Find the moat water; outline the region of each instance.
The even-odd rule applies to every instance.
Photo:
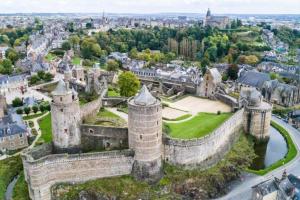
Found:
[[[270,130],[270,138],[267,142],[254,144],[254,148],[255,152],[258,157],[254,160],[252,165],[250,168],[254,170],[257,170],[264,169],[275,163],[279,160],[283,158],[284,158],[288,151],[287,143],[286,142],[284,138],[275,128],[271,127]]]

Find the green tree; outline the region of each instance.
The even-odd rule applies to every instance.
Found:
[[[238,72],[239,70],[237,65],[233,64],[231,65],[230,66],[227,71],[227,73],[228,77],[232,80],[236,80],[238,77]]]
[[[42,103],[39,107],[39,110],[43,113],[46,109],[44,105]]]
[[[69,41],[65,41],[64,43],[63,41],[62,48],[62,49],[66,51],[71,49],[71,45]]]
[[[18,108],[16,111],[17,114],[22,115],[23,113],[23,109],[22,108]]]
[[[25,107],[24,109],[24,113],[27,115],[29,115],[29,114],[31,110],[31,108],[29,107]]]
[[[131,72],[123,72],[119,77],[118,83],[120,90],[120,92],[121,96],[130,97],[135,95],[138,91],[140,87],[140,82],[136,76]]]
[[[16,52],[17,51],[12,48],[11,48],[7,50],[6,53],[6,57],[10,60],[11,60],[12,63],[15,63],[19,58],[19,54]]]
[[[39,107],[38,106],[34,106],[33,105],[32,110],[35,114],[39,111]]]
[[[38,75],[32,75],[29,80],[30,85],[34,85],[35,84],[39,81],[41,80]]]
[[[9,59],[5,59],[1,62],[0,69],[0,73],[3,74],[11,74],[13,71],[12,63]]]
[[[109,60],[107,63],[107,70],[110,71],[117,71],[119,68],[119,63],[117,61],[113,60]]]
[[[75,35],[73,35],[69,37],[69,41],[73,49],[75,48],[75,46],[79,45],[80,41],[80,40],[79,36]]]
[[[12,106],[14,107],[18,107],[23,106],[23,101],[18,97],[16,97],[12,102]]]

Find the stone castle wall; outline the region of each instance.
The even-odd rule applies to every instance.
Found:
[[[99,98],[93,101],[83,105],[83,106],[80,107],[81,117],[81,119],[83,119],[89,116],[90,115],[94,114],[98,112],[102,105],[102,100],[103,99]]]
[[[82,147],[83,151],[100,150],[124,149],[128,149],[128,129],[126,128],[105,127],[94,125],[87,125],[83,124],[85,125],[81,125],[81,133],[82,133],[81,137]]]
[[[132,169],[134,152],[130,150],[125,150],[123,151],[116,151],[92,153],[80,154],[53,154],[34,159],[30,154],[23,154],[23,160],[25,179],[29,183],[29,190],[30,198],[36,200],[51,200],[51,187],[58,183],[78,183],[100,178],[124,175],[130,174]]]
[[[186,140],[170,138],[170,137],[164,134],[164,145],[163,149],[164,157],[165,161],[175,165],[180,165],[192,167],[193,166],[198,166],[207,168],[215,164],[222,159],[225,154],[229,151],[231,147],[238,137],[243,125],[243,115],[244,109],[238,111],[229,119],[218,128],[212,133],[204,137],[196,139]]]

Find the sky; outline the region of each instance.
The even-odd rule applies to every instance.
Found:
[[[172,12],[185,13],[200,13],[202,14],[206,12],[207,8],[211,9],[212,13],[219,14],[300,14],[300,0],[0,0],[0,13],[33,13],[31,12],[40,13],[71,13],[75,12],[86,13],[101,13],[104,11],[110,13],[157,13],[168,13]]]

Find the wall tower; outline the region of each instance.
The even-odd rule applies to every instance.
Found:
[[[80,109],[78,97],[77,93],[73,90],[69,88],[68,83],[66,83],[62,80],[60,80],[56,88],[52,93],[53,97],[53,100],[51,104],[52,122],[52,131],[54,147],[56,152],[68,152],[70,153],[78,151],[81,143],[81,136],[79,127],[81,122],[80,113]]]
[[[129,147],[135,151],[134,163],[132,172],[135,178],[139,180],[144,180],[150,182],[156,182],[161,178],[162,174],[162,110],[161,101],[153,97],[145,85],[144,85],[138,95],[130,99],[128,103],[128,123],[129,143]]]

